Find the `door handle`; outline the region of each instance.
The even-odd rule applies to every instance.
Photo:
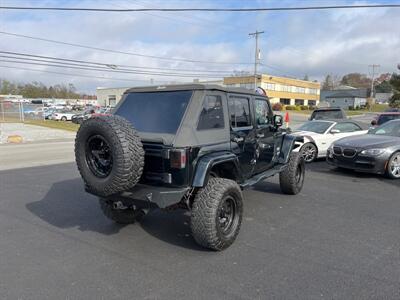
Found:
[[[257,138],[263,138],[265,135],[263,133],[259,133],[255,136],[257,136]]]
[[[245,141],[244,140],[244,138],[242,137],[237,137],[233,138],[233,141],[237,143]]]

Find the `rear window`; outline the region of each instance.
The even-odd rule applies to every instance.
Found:
[[[130,121],[135,128],[140,132],[159,133],[164,133],[175,134],[177,131],[187,107],[193,92],[191,91],[173,91],[169,92],[156,92],[130,93],[126,95],[120,107],[116,110],[115,114],[123,117]]]
[[[341,110],[326,110],[321,111],[314,111],[311,118],[313,121],[313,119],[317,120],[336,119],[341,119],[344,117]]]

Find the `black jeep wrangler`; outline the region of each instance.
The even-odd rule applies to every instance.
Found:
[[[93,117],[83,122],[77,134],[75,148],[76,161],[87,192],[99,196],[101,208],[106,216],[118,223],[132,223],[153,208],[169,209],[182,208],[191,210],[191,227],[194,239],[202,246],[216,250],[223,250],[233,243],[240,229],[243,213],[242,190],[255,184],[261,180],[279,173],[281,190],[287,194],[298,194],[302,189],[305,170],[304,162],[301,156],[292,152],[295,142],[302,138],[293,136],[280,129],[283,117],[273,114],[267,97],[245,89],[234,89],[211,85],[192,84],[168,86],[133,88],[126,91],[112,115]]]

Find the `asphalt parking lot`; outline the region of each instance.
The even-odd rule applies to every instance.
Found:
[[[245,192],[245,211],[243,224],[238,239],[232,247],[223,252],[210,252],[198,247],[190,235],[189,216],[182,211],[168,212],[155,211],[145,217],[141,224],[119,226],[106,219],[99,210],[96,198],[84,192],[81,180],[73,163],[0,171],[0,294],[3,299],[224,299],[400,299],[400,183],[377,176],[335,171],[322,161],[309,165],[304,190],[297,196],[287,196],[280,193],[276,177],[261,183],[251,190]]]

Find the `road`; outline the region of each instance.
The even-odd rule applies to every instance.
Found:
[[[0,145],[0,170],[48,165],[65,163],[74,161],[74,139],[62,139],[58,140],[43,141],[34,143],[18,144],[8,144]]]
[[[251,190],[245,191],[244,221],[238,239],[231,248],[219,253],[206,251],[195,244],[188,225],[189,216],[182,211],[168,212],[155,211],[146,216],[141,224],[119,226],[106,219],[100,211],[95,197],[84,193],[81,181],[73,163],[3,171],[0,172],[0,294],[3,299],[400,299],[400,220],[399,182],[387,180],[377,176],[334,171],[323,162],[318,162],[308,167],[304,189],[298,196],[287,196],[280,193],[276,178],[259,184]]]

